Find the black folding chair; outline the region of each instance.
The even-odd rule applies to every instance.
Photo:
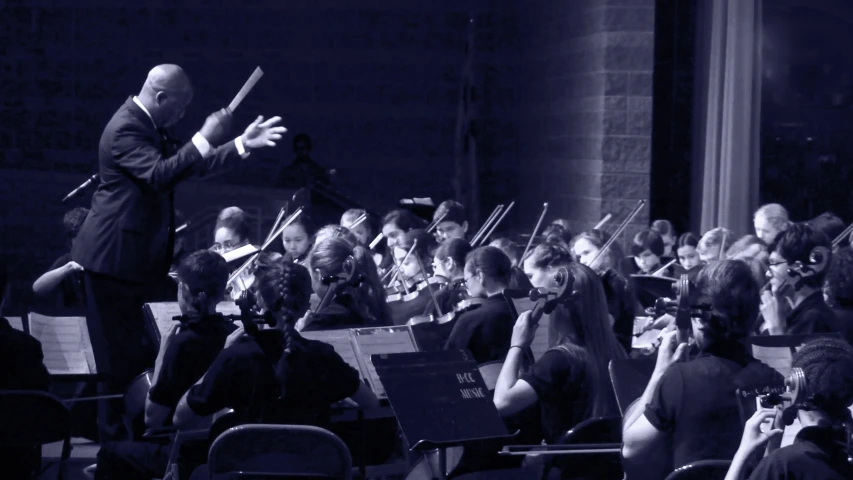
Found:
[[[668,475],[665,480],[723,480],[725,477],[731,464],[731,460],[702,460],[678,468]]]
[[[61,479],[66,477],[67,460],[70,458],[71,418],[68,408],[57,398],[49,393],[38,391],[8,391],[0,391],[0,455],[5,456],[18,452],[15,459],[23,464],[29,462],[31,466],[26,467],[31,477],[36,478],[40,476],[41,456],[41,447],[46,444],[62,441],[63,445],[59,463],[57,478]],[[9,473],[7,465],[0,465],[4,473]]]

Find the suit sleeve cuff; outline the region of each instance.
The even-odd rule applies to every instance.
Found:
[[[199,152],[203,158],[207,157],[211,151],[212,148],[209,142],[200,133],[196,133],[192,138],[192,142],[196,147]]]
[[[242,142],[241,137],[237,137],[234,141],[235,146],[237,150],[237,151],[242,158],[247,158],[250,154],[250,153],[245,147]]]

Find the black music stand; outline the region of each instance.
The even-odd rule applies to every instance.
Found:
[[[372,361],[385,388],[388,398],[411,450],[422,453],[437,450],[439,466],[438,479],[443,480],[448,476],[446,449],[472,442],[511,439],[515,435],[509,435],[480,374],[472,355],[466,351],[449,351],[372,355]]]

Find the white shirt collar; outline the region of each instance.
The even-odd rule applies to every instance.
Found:
[[[149,111],[137,97],[138,96],[133,96],[132,98],[133,100],[143,111],[151,120],[155,128],[155,130],[158,128],[151,115]]]

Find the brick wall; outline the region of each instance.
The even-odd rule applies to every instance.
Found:
[[[64,250],[59,223],[65,208],[56,203],[68,190],[96,171],[96,145],[107,120],[127,97],[138,92],[150,67],[160,63],[180,63],[190,75],[195,87],[195,99],[177,132],[188,139],[210,112],[226,105],[258,64],[265,70],[265,75],[235,114],[235,131],[250,122],[256,114],[281,115],[291,134],[279,148],[252,159],[245,167],[216,178],[214,182],[266,186],[282,163],[290,161],[292,134],[307,131],[315,141],[314,159],[337,172],[336,185],[351,196],[383,211],[396,199],[411,195],[443,197],[451,195],[452,156],[460,74],[464,59],[465,26],[471,15],[477,22],[477,73],[482,115],[480,153],[483,163],[509,162],[500,158],[514,154],[511,130],[513,119],[505,113],[513,104],[512,80],[515,58],[502,55],[517,41],[510,1],[468,0],[437,2],[297,0],[191,1],[34,0],[0,8],[0,169],[0,185],[0,199],[4,200],[3,228],[2,257],[12,265],[16,276],[30,281]]]
[[[589,228],[608,212],[614,214],[613,229],[639,201],[649,196],[651,138],[654,0],[588,0],[573,2],[556,2],[537,0],[521,12],[521,65],[519,77],[519,161],[512,171],[521,178],[522,215],[531,218],[544,201],[549,201],[549,218],[563,217],[569,220],[576,231]],[[635,232],[649,223],[647,208],[638,217],[621,239],[628,242]]]

